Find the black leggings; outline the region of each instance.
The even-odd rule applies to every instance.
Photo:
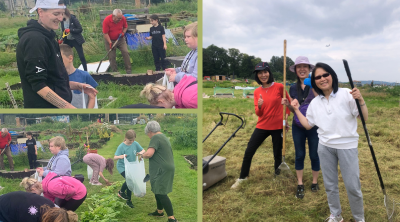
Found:
[[[255,153],[259,147],[266,138],[271,135],[272,137],[273,148],[274,160],[274,169],[276,170],[282,162],[282,145],[283,141],[282,136],[282,129],[278,130],[264,130],[256,128],[253,133],[248,144],[243,160],[240,176],[240,180],[246,178],[249,174],[252,159]]]
[[[36,164],[37,156],[35,153],[29,153],[28,151],[28,157],[30,168],[31,169],[36,169],[37,163]]]
[[[70,47],[75,48],[81,61],[82,65],[84,69],[84,71],[87,71],[87,63],[84,54],[82,44],[80,44],[75,40],[65,40],[64,42],[70,46]]]
[[[157,209],[159,210],[163,210],[164,208],[168,216],[173,216],[173,209],[172,204],[168,196],[167,195],[155,194],[155,196],[157,204]]]
[[[121,192],[124,193],[125,193],[125,189],[127,192],[127,196],[128,200],[131,200],[131,197],[132,193],[127,186],[126,181],[125,181],[121,188]],[[125,178],[125,171],[120,174]]]
[[[87,196],[87,193],[83,198],[79,200],[75,200],[71,198],[71,199],[67,201],[67,200],[56,198],[54,203],[58,205],[60,208],[64,208],[64,209],[73,211],[77,210],[82,203],[83,203]]]

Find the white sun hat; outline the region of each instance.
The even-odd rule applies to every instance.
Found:
[[[59,5],[59,0],[37,0],[35,7],[30,10],[29,13],[33,13],[35,11],[39,8],[50,9],[64,9],[67,7],[64,5]]]

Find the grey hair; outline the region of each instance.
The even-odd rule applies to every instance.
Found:
[[[114,9],[112,14],[115,16],[120,15],[118,14],[123,14],[121,9]]]
[[[8,129],[7,128],[3,128],[2,127],[1,132],[8,132]]]
[[[154,121],[149,121],[146,126],[144,130],[146,135],[147,134],[150,132],[156,133],[161,131],[161,128],[158,122]]]

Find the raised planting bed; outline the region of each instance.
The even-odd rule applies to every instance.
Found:
[[[191,169],[193,169],[197,170],[197,155],[188,155],[184,156],[185,160],[191,165]]]
[[[36,170],[34,169],[26,169],[23,171],[9,171],[1,170],[0,173],[0,177],[12,179],[21,179],[26,177],[30,177],[31,175],[35,173]]]
[[[68,149],[78,148],[80,145],[79,143],[67,143],[66,145]]]
[[[117,84],[133,86],[131,85],[145,85],[148,83],[154,83],[158,80],[164,76],[164,72],[160,72],[162,73],[157,73],[152,75],[142,74],[129,74],[121,75],[101,74],[94,74],[90,75],[96,80],[94,81],[98,82],[102,81],[106,83],[111,82],[113,82]]]
[[[48,163],[50,159],[41,159],[36,161],[38,162],[36,163],[39,163],[42,167],[47,166]]]
[[[90,144],[90,148],[96,149],[101,148],[102,145],[96,142],[91,142]]]
[[[145,85],[150,82],[154,83],[158,80],[164,76],[164,72],[153,72],[154,74],[153,75],[141,74],[122,74],[114,75],[105,73],[103,74],[91,74],[91,75],[96,82],[102,81],[106,83],[111,82],[113,82],[117,84],[128,85]],[[11,90],[17,90],[21,88],[21,83],[17,83],[10,86]],[[7,88],[3,88],[4,91]]]

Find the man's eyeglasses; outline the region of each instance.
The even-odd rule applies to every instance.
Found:
[[[320,80],[322,77],[327,78],[330,74],[331,73],[327,73],[323,74],[319,76],[315,76],[315,80]]]

